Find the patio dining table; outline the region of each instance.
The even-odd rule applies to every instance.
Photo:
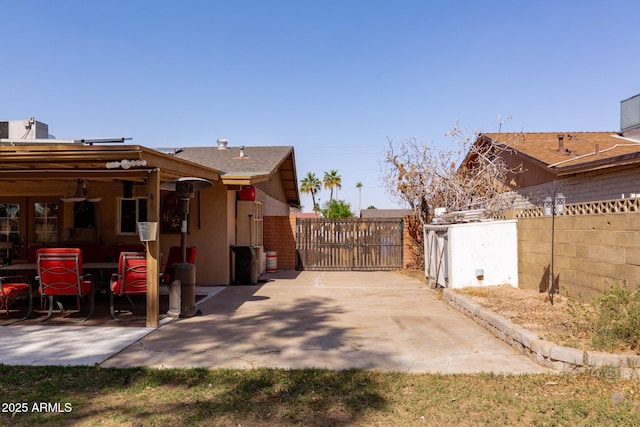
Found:
[[[88,262],[82,264],[83,269],[92,270],[117,270],[118,262]],[[37,270],[37,263],[18,263],[0,267],[0,271],[22,271]]]
[[[19,263],[15,264],[11,264],[0,267],[0,271],[22,271],[35,270],[36,268],[36,263]]]
[[[82,264],[83,270],[88,270],[95,273],[96,283],[98,289],[102,288],[106,291],[111,273],[117,272],[118,262],[106,262],[87,262]],[[34,273],[37,269],[37,263],[20,263],[12,264],[0,267],[0,275],[6,275],[5,271],[12,274],[23,273],[27,273],[28,276],[33,278]]]

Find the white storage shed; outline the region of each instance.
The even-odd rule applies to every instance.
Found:
[[[425,259],[425,275],[432,287],[460,288],[475,286],[487,286],[508,284],[517,288],[518,284],[517,220],[496,220],[452,224],[428,225],[424,227]]]

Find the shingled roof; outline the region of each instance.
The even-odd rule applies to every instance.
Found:
[[[219,171],[222,182],[226,185],[253,185],[267,181],[278,172],[288,201],[293,206],[300,205],[295,164],[294,149],[290,146],[261,146],[241,147],[230,147],[223,149],[217,147],[185,147],[175,152],[176,157],[204,165]]]
[[[412,215],[413,211],[409,209],[365,209],[360,211],[361,218],[403,218],[406,216]]]
[[[522,155],[557,173],[586,171],[633,163],[640,163],[640,143],[630,139],[621,137],[617,132],[546,132],[544,133],[490,133],[480,134],[478,139],[487,138],[506,145]]]

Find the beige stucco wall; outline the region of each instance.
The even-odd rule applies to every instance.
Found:
[[[596,296],[613,284],[626,282],[630,286],[640,285],[640,213],[633,208],[634,204],[629,203],[633,211],[583,214],[556,216],[554,237],[555,249],[554,273],[559,279],[560,292],[589,300]],[[518,240],[519,280],[521,288],[541,290],[547,290],[551,260],[552,230],[552,219],[545,217],[518,218]]]
[[[200,191],[200,197],[190,198],[189,232],[187,236],[187,246],[197,246],[196,267],[196,280],[198,285],[225,285],[230,283],[229,272],[229,261],[228,227],[235,228],[235,222],[228,223],[227,218],[235,218],[235,211],[228,217],[228,202],[226,187],[219,182],[215,182],[212,188]],[[117,219],[117,198],[122,196],[121,186],[96,183],[91,186],[95,193],[103,196],[103,200],[97,204],[96,214],[98,219],[100,240],[110,248],[117,242],[132,244],[140,243],[137,236],[123,236],[115,234]],[[180,233],[160,233],[160,251],[163,255],[162,261],[166,261],[171,246],[181,246]],[[77,242],[93,242],[98,240],[96,231],[88,229],[76,229],[73,236],[68,243]],[[71,206],[65,206],[64,215],[65,228],[71,227],[72,215]],[[146,185],[136,185],[133,190],[136,197],[146,197]],[[161,192],[163,197],[166,192]]]
[[[229,246],[235,237],[235,192],[228,192],[226,187],[217,180],[211,188],[201,191],[199,200],[197,196],[190,200],[189,232],[187,236],[187,246],[197,246],[196,266],[197,285],[226,285],[230,283],[230,251]],[[102,200],[95,204],[96,228],[87,229],[73,228],[73,203],[61,203],[61,232],[60,242],[65,245],[99,243],[106,244],[107,256],[112,257],[115,243],[140,244],[137,234],[124,236],[116,234],[117,224],[118,198],[122,196],[122,185],[118,182],[109,182],[91,181],[89,187],[90,194],[102,196]],[[61,184],[57,181],[50,181],[16,188],[9,183],[0,183],[0,199],[4,202],[20,202],[23,207],[21,228],[28,231],[32,226],[27,227],[27,216],[31,217],[31,206],[34,201],[59,201],[58,195],[65,195],[75,190],[75,186],[71,180],[67,183]],[[160,233],[160,251],[165,262],[171,246],[180,246],[180,233]],[[147,185],[141,184],[133,187],[133,197],[147,197]],[[28,234],[25,246],[32,244],[33,235]],[[161,191],[161,199],[167,192]]]
[[[215,182],[213,187],[200,192],[200,211],[198,212],[197,198],[191,199],[190,210],[190,232],[187,237],[187,246],[197,246],[196,267],[197,285],[226,285],[230,283],[229,273],[230,255],[228,240],[228,196],[226,187],[219,182]],[[171,244],[180,245],[180,235],[173,235],[161,236],[163,240],[170,240]],[[168,251],[169,242],[163,241],[161,251],[166,247]],[[200,219],[198,228],[198,214]],[[233,216],[230,221],[234,221]]]

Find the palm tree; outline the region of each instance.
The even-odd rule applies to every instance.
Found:
[[[301,184],[300,191],[307,194],[310,193],[312,197],[313,207],[313,211],[316,212],[318,211],[318,205],[315,200],[315,195],[320,191],[322,183],[316,176],[315,173],[307,172],[307,175],[301,180]]]
[[[328,172],[325,172],[323,179],[323,184],[324,188],[328,188],[330,191],[330,197],[328,207],[327,217],[330,218],[331,216],[331,206],[333,199],[333,191],[334,187],[337,188],[341,188],[341,176],[339,175],[337,170],[333,169]]]
[[[358,212],[362,211],[361,210],[361,189],[363,185],[361,182],[357,182],[356,185],[356,187],[359,191],[359,197]]]

